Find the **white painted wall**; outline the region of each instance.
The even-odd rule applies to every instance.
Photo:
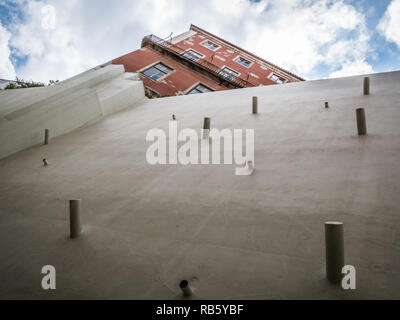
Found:
[[[106,116],[132,106],[144,98],[143,84],[134,73],[125,73],[123,65],[111,65],[98,70],[90,70],[51,87],[11,90],[0,92],[0,159],[14,153],[38,144],[43,143],[45,128],[49,129],[52,138],[72,131],[80,127],[93,123]]]
[[[174,44],[179,43],[179,42],[188,38],[196,34],[198,32],[192,31],[194,30],[190,30],[186,32],[172,38],[171,43]]]
[[[93,125],[56,138],[47,146],[37,146],[0,160],[0,299],[50,299],[86,299],[182,299],[178,281],[195,279],[195,299],[400,299],[400,89],[400,72],[371,74],[371,95],[363,96],[363,76],[292,83],[146,100],[134,107],[108,117]],[[200,132],[204,117],[211,117],[211,127],[218,129],[255,129],[255,172],[250,176],[235,176],[236,165],[151,165],[146,160],[147,148],[153,143],[145,141],[147,132],[154,128],[168,129],[168,122],[175,114],[179,130],[190,128]],[[325,252],[324,221],[344,221],[345,261],[357,269],[357,290],[342,290],[325,280]],[[68,200],[80,197],[83,202],[82,219],[84,234],[80,240],[69,242]],[[57,289],[50,293],[41,288],[39,279],[42,265],[51,264],[57,267]],[[365,107],[368,136],[358,137],[355,110],[359,107]],[[81,93],[89,107],[85,116],[88,120],[100,113],[90,91]],[[259,115],[252,115],[252,96],[258,96]],[[46,156],[51,164],[44,168],[40,160]],[[325,108],[324,101],[329,101],[329,109]]]

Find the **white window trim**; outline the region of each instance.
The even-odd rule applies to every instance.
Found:
[[[190,91],[191,91],[197,87],[198,85],[202,85],[202,86],[206,87],[211,90],[211,92],[215,91],[217,90],[208,85],[206,85],[199,81],[199,82],[196,83],[190,87],[185,91],[185,95],[188,95]]]
[[[272,72],[271,72],[268,77],[268,79],[278,84],[281,84],[271,79],[273,75],[274,75],[284,80],[283,83],[287,83],[288,81],[289,80],[284,77],[276,73]]]
[[[238,75],[235,77],[237,78],[242,74],[236,70],[232,69],[231,67],[224,65],[225,66],[221,67],[220,72],[222,72],[224,68],[227,68],[237,73]]]
[[[203,59],[207,56],[191,48],[190,48],[188,49],[183,53],[185,53],[191,50],[192,51],[196,52],[196,53],[201,56],[203,57],[199,58],[200,59],[198,60]]]
[[[219,45],[214,41],[207,39],[206,39],[204,40],[201,42],[200,41],[200,45],[201,45],[206,48],[210,50],[211,51],[217,52],[215,51],[217,51],[222,47]],[[211,49],[203,44],[207,42],[210,42],[217,46],[219,46],[215,49]]]
[[[158,61],[156,62],[151,64],[137,71],[136,72],[148,79],[152,80],[150,81],[158,82],[161,80],[162,80],[176,71],[176,69],[170,66],[164,62],[162,61]],[[156,80],[155,80],[150,77],[146,76],[143,72],[152,67],[153,67],[159,63],[164,65],[172,70],[170,73],[164,75]]]
[[[235,62],[244,67],[250,69],[253,65],[255,63],[250,60],[246,58],[241,55],[236,56],[233,60]],[[250,62],[250,65],[249,66],[245,66],[242,64],[241,64],[237,61],[240,57],[241,58],[245,60]]]

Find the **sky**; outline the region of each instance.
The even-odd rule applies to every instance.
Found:
[[[161,38],[185,32],[194,24],[308,80],[339,77],[378,72],[400,70],[400,0],[191,0],[4,0],[0,0],[0,79],[13,79],[17,76],[27,81],[37,81],[62,80],[140,48],[141,40],[145,35],[154,34]]]

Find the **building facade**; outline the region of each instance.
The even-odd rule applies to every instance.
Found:
[[[125,66],[125,71],[139,73],[148,96],[156,97],[191,94],[230,89],[279,84],[291,82],[304,81],[302,78],[224,40],[192,24],[190,30],[173,38],[161,39],[154,35],[144,36],[140,49],[113,60],[111,64],[121,64]]]

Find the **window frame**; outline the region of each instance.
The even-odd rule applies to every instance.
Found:
[[[242,73],[238,72],[235,70],[231,68],[224,65],[220,70],[218,74],[222,76],[223,77],[228,80],[232,80],[233,79],[228,79],[228,78],[221,74],[224,70],[224,69],[228,69],[236,73],[237,75],[235,76],[232,74],[228,72],[230,74],[235,78],[239,78],[239,77],[241,74]]]
[[[251,61],[247,59],[242,56],[238,55],[240,56],[237,56],[237,57],[233,59],[233,61],[244,67],[249,68],[253,65],[253,61],[252,63]],[[250,63],[249,64],[248,66],[247,66],[237,61],[240,59],[244,60]]]
[[[215,91],[215,90],[208,86],[203,84],[204,83],[199,82],[197,83],[193,86],[188,89],[186,93],[186,95],[194,94],[211,92]],[[198,86],[202,86],[207,89],[210,91],[201,92],[200,90],[196,89]],[[191,93],[195,90],[200,91],[196,93]]]
[[[288,80],[278,75],[273,72],[272,71],[268,78],[269,79],[274,82],[278,84],[283,84],[287,82]],[[274,76],[281,80],[283,82],[274,81],[276,80],[272,79]]]
[[[221,46],[212,41],[208,39],[203,40],[205,41],[200,42],[200,46],[201,45],[210,50],[215,52],[221,48]],[[218,47],[214,48],[216,49],[211,49],[211,48],[205,45],[205,43],[206,43],[209,42]]]
[[[181,55],[192,61],[196,62],[200,60],[205,58],[207,56],[203,54],[198,52],[195,50],[191,48],[188,49]],[[189,52],[190,51],[191,51],[200,56],[202,56],[196,60],[193,60],[185,56],[185,54]]]
[[[159,62],[156,62],[151,65],[147,66],[138,72],[147,78],[157,82],[163,79],[175,71],[175,69],[169,66],[165,63],[161,61],[157,61]],[[166,73],[162,70],[156,67],[156,66],[160,64],[163,65],[165,68],[171,70],[170,72]],[[153,68],[159,71],[156,73],[154,73],[150,76],[144,73],[147,71]],[[152,75],[160,73],[160,72],[164,74],[156,79],[153,78]]]

